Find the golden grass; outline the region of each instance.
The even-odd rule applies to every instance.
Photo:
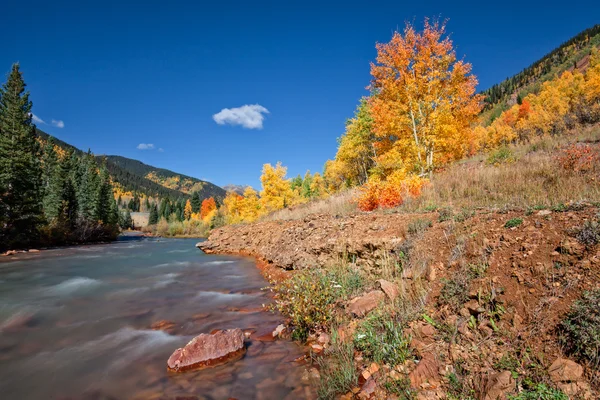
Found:
[[[570,143],[600,143],[600,126],[584,128],[578,132],[555,137],[540,138],[530,143],[509,147],[516,160],[498,165],[490,165],[486,162],[488,155],[481,155],[462,161],[435,175],[430,185],[424,189],[420,197],[408,200],[397,210],[409,212],[420,210],[450,207],[456,209],[475,209],[479,208],[492,209],[526,208],[535,206],[550,207],[573,202],[600,202],[600,165],[595,165],[592,170],[583,174],[565,170],[558,164],[557,159],[560,149]],[[600,145],[593,144],[597,151]]]
[[[324,199],[314,201],[291,208],[282,209],[260,218],[264,221],[285,220],[295,220],[302,219],[309,215],[314,214],[343,215],[347,215],[356,212],[357,208],[356,203],[352,200],[356,195],[356,188],[332,195]]]

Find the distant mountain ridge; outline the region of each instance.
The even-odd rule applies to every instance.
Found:
[[[95,155],[98,162],[105,162],[112,180],[119,185],[123,190],[145,195],[149,197],[174,199],[191,197],[192,192],[198,190],[201,199],[212,197],[221,201],[226,195],[226,191],[218,186],[206,181],[184,175],[165,169],[152,166],[137,160],[115,155]],[[49,134],[38,129],[37,134],[44,140],[52,139],[56,145],[66,150],[72,150],[81,155],[83,151]]]

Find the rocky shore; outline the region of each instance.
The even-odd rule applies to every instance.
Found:
[[[600,276],[600,247],[592,242],[586,243],[583,230],[598,219],[598,207],[588,204],[574,204],[560,209],[499,212],[450,213],[445,210],[422,214],[364,213],[348,216],[312,215],[301,220],[260,222],[248,225],[228,226],[213,231],[208,241],[199,243],[198,247],[207,253],[252,255],[267,265],[280,271],[279,281],[311,269],[329,269],[343,262],[372,277],[361,294],[336,302],[336,312],[350,316],[340,330],[342,337],[352,337],[354,331],[376,307],[396,307],[408,301],[408,294],[423,289],[421,312],[403,328],[415,358],[392,368],[385,363],[369,363],[365,354],[355,349],[355,365],[360,377],[355,387],[342,396],[346,398],[383,398],[390,395],[390,375],[395,381],[408,380],[411,394],[420,399],[470,398],[499,399],[537,389],[530,381],[538,382],[537,388],[560,391],[572,398],[597,399],[598,370],[582,360],[563,352],[557,328],[569,310],[584,292],[597,288]],[[327,343],[318,342],[324,332],[316,331],[307,338],[312,351],[327,356]],[[405,259],[396,281],[381,280],[386,265],[398,263]],[[320,366],[316,365],[307,371],[318,377]],[[537,365],[535,373],[530,369],[529,364]]]

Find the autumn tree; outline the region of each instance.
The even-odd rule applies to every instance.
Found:
[[[286,178],[287,168],[282,166],[279,161],[274,168],[271,164],[264,164],[261,177],[262,189],[260,196],[261,206],[265,213],[267,213],[287,207],[293,198],[293,193],[291,187],[290,180]]]
[[[205,219],[212,211],[217,209],[216,203],[214,197],[209,197],[211,198],[205,199],[203,200],[201,204],[200,211],[200,215],[201,219]]]
[[[481,108],[479,95],[475,95],[477,80],[471,73],[471,65],[457,59],[451,40],[445,34],[445,24],[426,19],[423,32],[417,32],[411,24],[407,24],[403,33],[395,32],[390,42],[377,45],[377,62],[371,64],[372,83],[371,88],[376,95],[370,98],[370,110],[375,141],[376,162],[383,177],[398,169],[414,170],[422,176],[432,173],[436,165],[462,157],[466,154],[474,123]]]
[[[190,199],[187,199],[184,209],[184,216],[185,220],[190,220],[192,213],[192,207]]]

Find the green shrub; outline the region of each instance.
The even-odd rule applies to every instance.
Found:
[[[354,347],[352,341],[340,342],[337,340],[336,336],[332,334],[332,345],[327,350],[327,356],[318,358],[317,362],[320,372],[320,380],[317,389],[317,394],[319,399],[331,399],[342,393],[346,393],[358,385],[358,374],[354,362]]]
[[[583,226],[575,229],[573,233],[576,238],[581,244],[585,245],[588,249],[600,243],[600,221],[586,221]]]
[[[520,218],[512,218],[506,222],[504,226],[507,228],[510,228],[520,226],[523,222],[524,221]]]
[[[575,301],[565,318],[559,326],[559,341],[565,349],[566,354],[574,356],[580,360],[589,361],[593,366],[598,366],[600,362],[600,288],[592,291],[584,292],[582,296],[579,300]]]
[[[438,222],[443,222],[452,219],[454,215],[452,208],[448,207],[446,207],[439,210]]]
[[[408,233],[414,235],[420,234],[424,232],[433,225],[430,219],[417,218],[417,219],[411,221],[408,226]]]
[[[380,364],[384,363],[393,367],[402,363],[412,355],[410,347],[410,340],[403,335],[403,325],[387,312],[380,311],[371,313],[367,318],[362,321],[357,328],[354,338],[354,344],[358,350],[362,351],[365,357]]]
[[[278,284],[274,288],[277,293],[277,297],[273,307],[290,319],[290,324],[293,331],[292,338],[305,341],[309,333],[317,329],[326,327],[333,317],[333,308],[335,303],[342,295],[341,286],[332,279],[330,275],[321,270],[307,269],[296,273],[293,277]]]
[[[544,384],[539,384],[532,390],[527,390],[522,392],[517,395],[507,397],[511,400],[569,400],[568,396],[560,390],[548,387]]]
[[[440,305],[448,305],[454,312],[458,312],[462,305],[469,300],[468,293],[470,281],[470,276],[466,271],[462,271],[453,275],[452,279],[443,279],[442,281],[443,285],[440,291],[440,295],[438,301]]]
[[[388,393],[398,396],[399,399],[406,400],[411,400],[416,398],[416,393],[411,387],[410,379],[408,378],[392,379],[388,377],[384,382],[383,386]]]
[[[487,160],[487,164],[492,165],[498,165],[500,164],[514,162],[516,158],[512,151],[508,146],[502,146],[489,153]]]
[[[475,211],[464,208],[463,208],[460,213],[454,216],[454,220],[457,222],[463,222],[471,218],[475,215]]]

